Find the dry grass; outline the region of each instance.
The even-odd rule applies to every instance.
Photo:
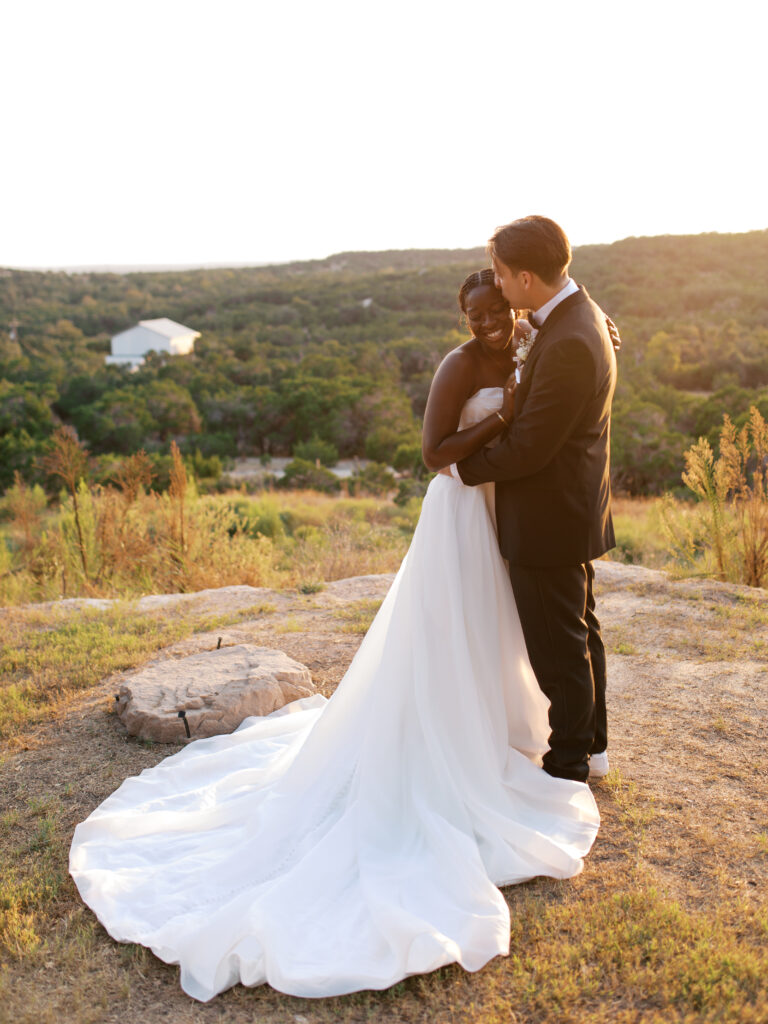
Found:
[[[716,457],[706,439],[702,438],[685,453],[685,470],[682,477],[687,487],[701,499],[699,521],[704,527],[704,542],[700,545],[689,529],[679,527],[679,518],[675,515],[668,517],[669,533],[675,543],[685,550],[694,569],[708,568],[719,580],[741,582],[756,587],[761,587],[768,577],[768,473],[765,468],[768,457],[768,425],[757,408],[752,405],[747,423],[739,431],[725,414]]]
[[[594,788],[604,823],[583,875],[564,883],[541,879],[505,890],[512,917],[511,954],[473,975],[451,966],[427,976],[410,978],[387,991],[316,1001],[285,997],[268,988],[234,988],[205,1006],[195,1003],[178,990],[177,971],[138,947],[114,944],[80,903],[65,868],[72,828],[127,776],[158,762],[175,748],[142,745],[125,735],[112,712],[109,682],[73,689],[54,717],[17,736],[0,767],[0,913],[3,965],[0,975],[0,1020],[23,1024],[147,1024],[199,1022],[281,1024],[432,1022],[440,1024],[690,1024],[697,1022],[752,1024],[768,1021],[768,822],[764,727],[768,715],[765,658],[755,659],[755,634],[766,625],[768,594],[710,583],[672,583],[643,570],[602,563],[598,565],[598,597],[609,649],[625,645],[634,652],[609,654],[610,776]],[[384,589],[330,586],[316,594],[271,595],[272,613],[238,617],[237,634],[283,650],[307,664],[322,692],[331,693],[358,647],[359,635],[344,630],[369,615]],[[45,658],[36,636],[62,634],[64,612],[31,616],[15,626],[16,642]],[[727,653],[723,660],[702,660],[692,644]],[[146,634],[163,643],[155,621]]]
[[[612,513],[616,538],[616,547],[607,555],[611,560],[654,568],[666,568],[673,559],[662,523],[663,498],[635,498],[615,496],[612,502]],[[694,503],[678,501],[675,505],[683,516],[690,511]]]
[[[146,493],[140,489],[88,488],[82,481],[72,494],[43,518],[32,491],[12,489],[3,504],[11,519],[0,531],[0,603],[10,605],[69,597],[130,597],[150,593],[188,592],[240,584],[262,587],[300,586],[309,591],[325,581],[396,570],[407,548],[418,516],[418,503],[404,510],[386,499],[330,497],[313,492],[295,492],[251,498],[239,493],[199,496],[183,477],[180,466],[169,494]]]
[[[104,609],[31,606],[26,608],[0,610],[2,641],[0,645],[0,740],[15,742],[32,726],[47,718],[64,716],[79,692],[90,688],[110,675],[143,663],[154,652],[194,632],[270,612],[276,607],[264,602],[247,610],[220,617],[190,613],[172,616],[162,611],[141,614],[128,602],[120,602]]]
[[[335,613],[345,624],[341,627],[344,632],[354,633],[362,636],[366,633],[377,613],[381,604],[381,600],[373,599],[362,599],[346,606]]]

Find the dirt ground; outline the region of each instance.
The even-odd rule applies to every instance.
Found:
[[[571,885],[576,896],[598,890],[615,874],[640,869],[659,891],[691,912],[735,899],[743,908],[765,906],[768,877],[768,677],[768,592],[707,581],[673,581],[655,571],[603,561],[597,564],[598,609],[608,653],[611,778],[594,786],[604,822],[584,874]],[[51,938],[51,958],[6,963],[0,1020],[148,1023],[221,1021],[302,1024],[319,1021],[481,1020],[454,1010],[407,1012],[383,995],[327,1001],[290,1000],[266,989],[235,989],[206,1005],[195,1004],[178,989],[177,972],[135,947],[117,947],[100,928],[87,927],[91,914],[81,906],[69,881],[56,927],[71,930],[82,921],[82,951],[58,952]],[[74,827],[127,777],[155,764],[178,747],[145,744],[127,736],[114,712],[115,677],[86,692],[63,715],[30,733],[23,748],[8,753],[0,766],[0,809],[4,812],[44,799],[56,805],[63,857]],[[319,690],[330,696],[362,640],[355,626],[385,593],[393,577],[386,575],[334,582],[318,593],[302,595],[232,587],[195,596],[200,606],[221,613],[261,603],[265,610],[257,617],[177,643],[163,654],[177,658],[193,652],[245,641],[282,650],[308,667]],[[440,972],[470,1000],[484,973],[468,978],[457,968]],[[187,596],[159,599],[170,614]],[[525,894],[506,890],[513,911]],[[410,979],[408,992],[417,999],[416,980]],[[621,1020],[646,1020],[640,1012]],[[534,1018],[506,1016],[509,1021]]]

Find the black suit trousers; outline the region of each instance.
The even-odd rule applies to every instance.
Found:
[[[530,661],[540,687],[550,701],[550,748],[543,760],[544,769],[551,775],[581,781],[588,779],[588,754],[605,750],[607,745],[605,699],[606,678],[604,649],[596,616],[593,589],[594,570],[591,563],[572,566],[538,567],[510,565],[510,576]]]

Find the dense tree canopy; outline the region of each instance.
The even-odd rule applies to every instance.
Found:
[[[57,423],[71,424],[94,454],[126,454],[143,447],[160,457],[174,439],[186,452],[217,456],[299,454],[311,440],[343,456],[365,456],[383,463],[411,464],[432,374],[441,357],[467,336],[458,316],[455,293],[467,272],[489,264],[486,254],[481,250],[345,253],[323,260],[268,267],[122,274],[0,271],[0,489],[11,485],[15,469],[26,479],[41,478],[40,458]],[[752,405],[768,412],[768,231],[734,235],[632,238],[609,245],[580,247],[575,253],[572,274],[618,323],[624,340],[614,418],[613,461],[615,485],[633,493],[655,493],[679,485],[683,450],[701,434],[715,441],[725,411],[738,422]],[[136,373],[105,365],[110,336],[140,320],[167,316],[202,332],[193,356],[151,356]]]

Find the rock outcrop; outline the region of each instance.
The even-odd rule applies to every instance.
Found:
[[[174,743],[231,732],[247,717],[268,714],[294,700],[314,694],[315,689],[308,669],[282,652],[249,644],[240,644],[180,658],[156,660],[135,673],[124,677],[117,696],[117,713],[130,734],[153,741]]]

